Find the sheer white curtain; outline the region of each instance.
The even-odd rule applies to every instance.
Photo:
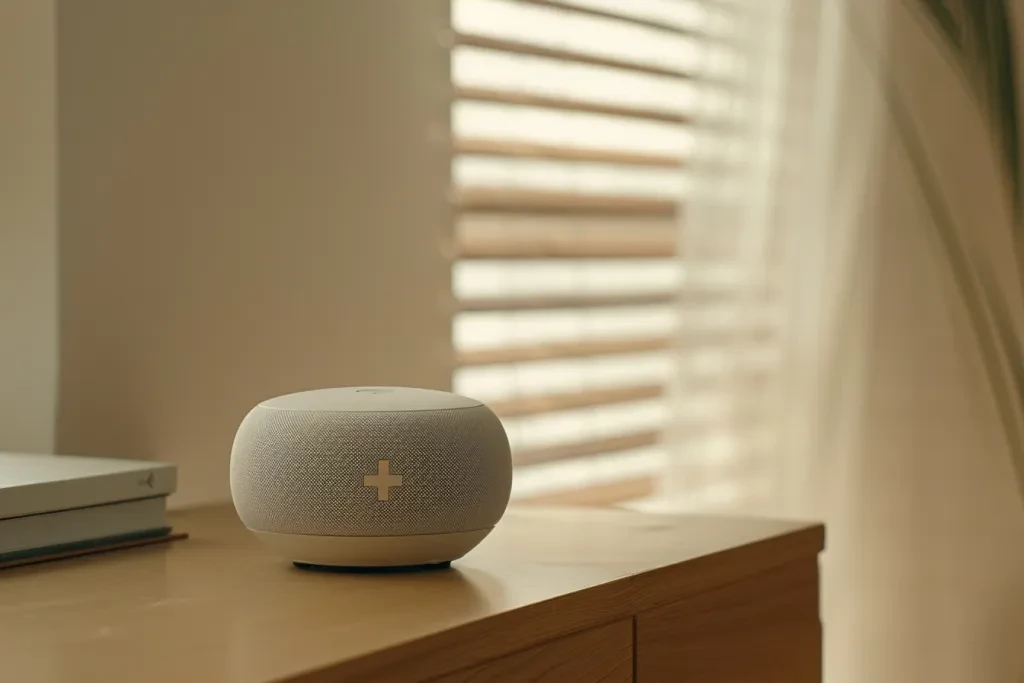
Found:
[[[701,349],[682,329],[678,346],[680,362],[669,474],[652,508],[820,518],[829,524],[828,548],[823,558],[826,679],[831,683],[1019,681],[1024,671],[1024,506],[1017,483],[1024,409],[1018,382],[1024,320],[1014,206],[1017,158],[1014,111],[1024,66],[1018,50],[998,65],[1000,40],[1024,36],[1024,6],[1018,2],[894,0],[779,0],[734,4],[747,18],[749,112],[732,132],[745,145],[744,164],[721,169],[709,162],[705,190],[688,208],[685,249],[686,284],[680,314],[730,326],[735,338],[726,348]]]

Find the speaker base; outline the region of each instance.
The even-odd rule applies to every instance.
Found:
[[[448,569],[451,565],[450,561],[432,564],[412,565],[375,567],[318,565],[298,562],[293,562],[294,566],[305,571],[337,573],[354,573],[358,574],[369,573],[408,573],[425,572]]]
[[[296,564],[314,567],[369,568],[409,567],[444,564],[460,558],[479,543],[490,533],[493,527],[475,531],[407,536],[335,536],[288,534],[252,530],[254,534],[270,549]]]

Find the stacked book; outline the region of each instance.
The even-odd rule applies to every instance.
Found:
[[[0,452],[0,564],[78,553],[168,535],[170,531],[166,515],[166,497],[176,489],[176,466],[161,463],[130,460]]]

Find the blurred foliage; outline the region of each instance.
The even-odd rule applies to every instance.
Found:
[[[1022,202],[1015,56],[1010,11],[1006,0],[916,0],[933,23],[987,118],[992,139],[1003,168],[1012,206],[1012,241],[1016,255],[1018,279],[1024,253],[1024,223],[1021,219]],[[918,175],[955,280],[968,310],[1013,459],[1019,487],[1024,497],[1024,376],[1024,353],[1007,297],[989,264],[973,264],[962,243],[963,233],[957,230],[948,207],[909,117],[896,115],[897,125]],[[1000,359],[1004,359],[1009,372],[1007,377]]]

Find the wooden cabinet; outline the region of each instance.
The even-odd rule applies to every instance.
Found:
[[[21,683],[179,683],[348,683],[819,683],[821,675],[821,629],[819,621],[817,556],[825,540],[821,526],[778,521],[705,517],[658,517],[623,511],[531,508],[510,510],[491,536],[450,569],[402,574],[351,574],[301,571],[266,551],[238,522],[232,508],[216,507],[175,513],[172,523],[192,536],[188,541],[0,571],[0,641],[7,679]]]
[[[645,683],[818,683],[821,679],[821,631],[818,606],[818,573],[815,558],[806,558],[709,591],[640,614],[637,618],[636,648],[638,681]]]
[[[612,624],[587,630],[547,642],[521,652],[510,655],[436,679],[436,683],[628,683],[634,681],[633,620],[622,620]]]

